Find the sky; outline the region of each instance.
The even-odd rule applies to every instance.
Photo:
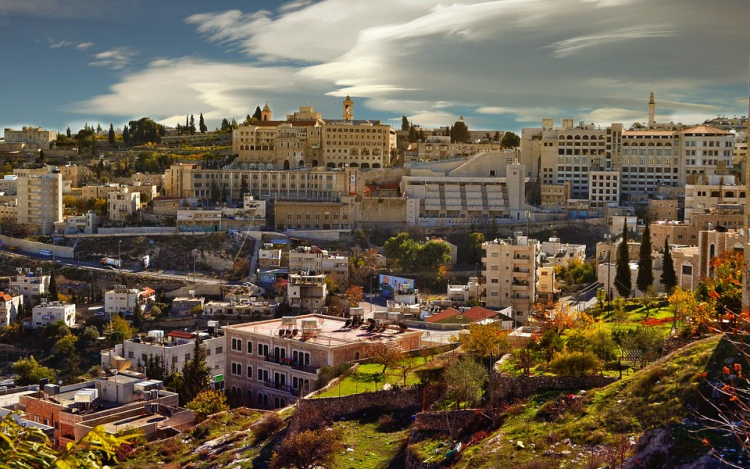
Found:
[[[507,0],[492,1],[374,0],[225,0],[200,1],[0,0],[0,127],[40,126],[61,131],[69,126],[74,133],[86,124],[118,127],[146,115],[165,125],[185,124],[186,114],[203,115],[210,130],[219,126],[222,118],[242,120],[267,102],[276,120],[310,104],[326,118],[341,118],[343,97],[352,96],[355,119],[376,119],[400,128],[402,114],[415,124],[428,128],[451,125],[462,115],[470,129],[519,131],[524,127],[540,127],[543,117],[598,124],[646,122],[649,92],[655,92],[657,122],[699,123],[719,115],[747,116],[750,11],[745,0]]]

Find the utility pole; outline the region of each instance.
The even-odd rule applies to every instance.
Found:
[[[121,246],[122,240],[118,240],[118,272],[121,276]]]

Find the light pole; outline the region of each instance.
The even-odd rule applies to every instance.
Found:
[[[121,246],[122,240],[118,240],[118,273],[122,274],[121,273]]]

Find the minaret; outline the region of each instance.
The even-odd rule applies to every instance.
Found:
[[[648,124],[649,128],[655,127],[655,101],[654,94],[652,91],[650,94],[648,108],[649,106],[649,113]]]
[[[261,121],[271,121],[272,119],[272,112],[266,101],[266,103],[264,107],[261,112]]]
[[[343,102],[343,121],[349,121],[353,120],[353,102],[348,94]]]

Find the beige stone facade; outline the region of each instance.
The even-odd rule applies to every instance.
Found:
[[[353,206],[352,202],[334,201],[321,201],[317,202],[305,201],[284,201],[276,200],[275,205],[275,217],[276,229],[281,231],[287,229],[350,229],[354,227]]]
[[[17,222],[22,225],[26,225],[32,230],[40,234],[49,234],[53,232],[55,222],[63,221],[63,213],[62,192],[63,188],[62,177],[59,171],[51,170],[40,175],[34,174],[18,177],[17,182],[18,193]]]
[[[280,408],[319,388],[320,368],[361,359],[366,356],[370,347],[381,342],[407,351],[420,349],[422,332],[409,330],[398,334],[387,328],[381,332],[363,331],[346,327],[346,319],[319,315],[306,315],[228,326],[224,327],[226,342],[226,389],[229,396],[248,406],[256,408]]]
[[[5,143],[23,143],[29,146],[34,146],[41,149],[49,149],[50,143],[57,139],[57,131],[51,130],[46,130],[40,127],[28,127],[24,126],[21,130],[15,130],[12,128],[4,128],[4,137]]]
[[[648,219],[651,221],[677,221],[679,218],[679,202],[675,199],[650,199],[648,202]]]
[[[107,198],[108,216],[111,221],[122,222],[136,214],[140,209],[140,192],[131,192],[127,186],[107,194]]]
[[[566,181],[561,184],[541,184],[541,206],[545,209],[553,209],[563,211],[566,209],[568,199],[572,198],[572,184],[570,181]]]
[[[493,308],[512,306],[518,316],[518,320],[528,320],[531,305],[537,300],[537,270],[540,251],[540,245],[538,241],[519,235],[512,239],[499,239],[481,244],[484,251],[482,259],[483,266],[482,275],[485,279],[486,307]]]

